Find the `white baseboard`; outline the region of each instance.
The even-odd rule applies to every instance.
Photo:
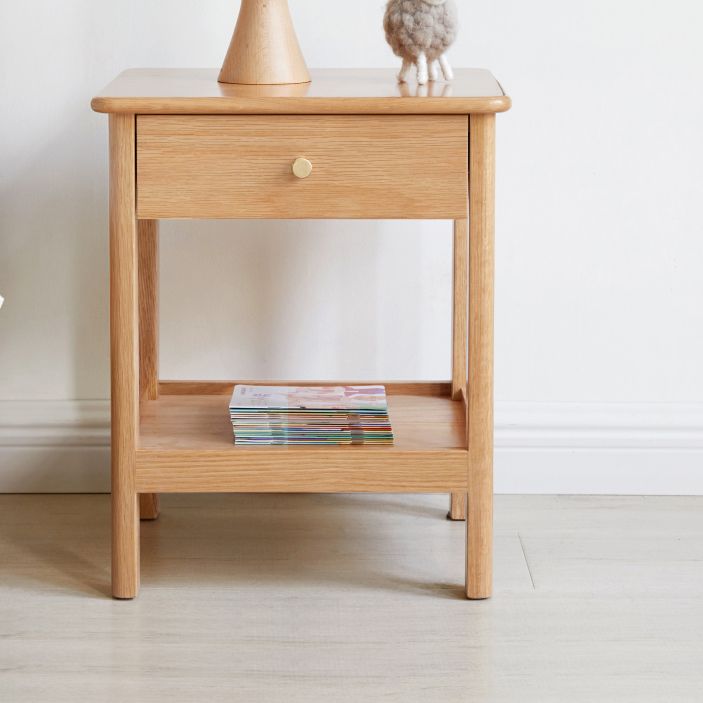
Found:
[[[66,400],[62,401],[0,401],[0,493],[63,492],[110,492],[109,468],[110,464],[110,450],[109,401]]]
[[[526,403],[496,403],[495,491],[499,493],[690,495],[703,495],[703,403]]]
[[[496,409],[495,490],[499,493],[543,493],[677,495],[703,495],[703,404],[623,403],[498,403]],[[109,490],[109,401],[0,401],[0,492],[105,492]]]

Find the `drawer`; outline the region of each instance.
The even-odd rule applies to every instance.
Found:
[[[142,219],[186,218],[384,218],[465,219],[468,194],[468,117],[463,115],[352,116],[147,116],[137,116],[137,214]],[[299,157],[312,163],[312,172],[305,179],[294,176],[292,165]]]

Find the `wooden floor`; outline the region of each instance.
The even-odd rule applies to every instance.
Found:
[[[463,599],[464,524],[445,521],[445,496],[268,495],[218,496],[164,496],[161,520],[143,525],[143,590],[138,601],[118,602],[109,599],[108,496],[0,496],[0,700],[11,702],[196,701],[293,702],[438,701],[592,702],[697,701],[703,698],[703,498],[498,497],[496,508],[496,593],[492,601],[470,602]]]

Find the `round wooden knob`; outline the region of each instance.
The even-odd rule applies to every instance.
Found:
[[[304,158],[297,158],[293,163],[292,168],[293,174],[297,177],[301,179],[307,178],[311,173],[313,168],[312,163],[308,160]]]

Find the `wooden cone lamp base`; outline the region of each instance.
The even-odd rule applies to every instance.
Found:
[[[242,0],[239,15],[230,45],[218,79],[221,83],[264,85],[308,83],[311,79],[294,30],[287,0]]]

